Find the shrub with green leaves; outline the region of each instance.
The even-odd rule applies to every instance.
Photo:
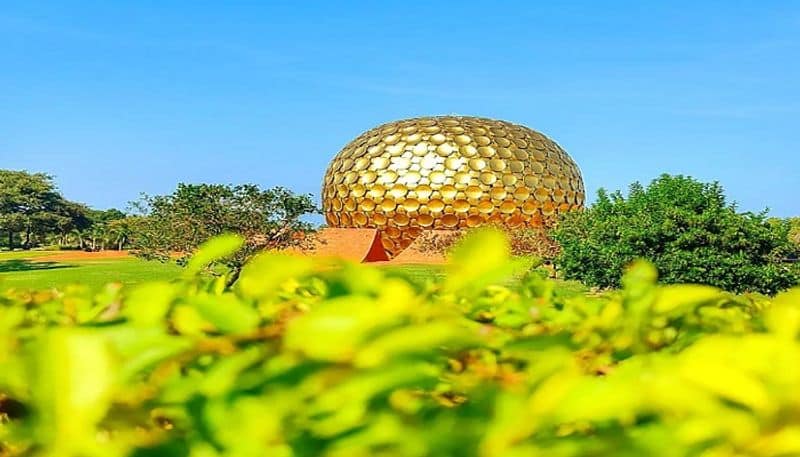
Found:
[[[141,258],[166,261],[178,255],[180,264],[204,242],[216,236],[226,233],[236,233],[245,239],[244,247],[227,260],[228,265],[237,270],[250,257],[261,250],[286,248],[292,246],[304,246],[313,230],[312,224],[302,220],[303,216],[316,213],[317,209],[309,194],[296,194],[289,189],[278,187],[263,189],[254,184],[234,185],[180,183],[172,194],[155,196],[145,195],[132,204],[141,215],[130,219],[129,228],[132,252]]]
[[[125,291],[113,285],[94,297],[79,287],[58,292],[10,292],[0,303],[0,456],[343,456],[465,456],[488,457],[541,456],[787,456],[800,453],[800,288],[769,299],[760,295],[734,295],[705,285],[656,285],[656,270],[648,263],[636,263],[624,276],[622,290],[595,297],[566,291],[536,271],[520,276],[520,264],[509,256],[509,244],[498,232],[482,231],[469,236],[453,253],[447,276],[417,283],[392,270],[345,263],[320,263],[308,258],[263,253],[246,264],[236,285],[227,288],[226,278],[203,275],[208,265],[234,253],[243,242],[237,236],[215,239],[192,258],[181,281],[148,283]]]
[[[800,247],[800,217],[795,217],[789,219],[790,230],[789,235],[791,241]]]
[[[734,205],[727,203],[721,185],[698,182],[690,177],[663,175],[646,187],[635,182],[625,198],[620,191],[610,194],[601,189],[596,202],[584,211],[567,214],[552,234],[563,249],[555,262],[566,278],[577,279],[589,285],[604,287],[618,287],[623,269],[636,259],[642,258],[654,262],[663,283],[699,283],[717,286],[734,292],[755,291],[771,294],[798,284],[798,275],[785,260],[798,254],[798,246],[789,241],[789,224],[785,221],[770,223],[764,214],[739,213]]]

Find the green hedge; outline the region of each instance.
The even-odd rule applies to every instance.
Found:
[[[482,230],[455,249],[447,277],[416,283],[393,271],[363,265],[320,263],[307,258],[265,254],[252,259],[231,289],[225,277],[210,278],[204,272],[209,264],[234,252],[242,243],[236,236],[217,239],[204,247],[187,266],[183,280],[172,283],[150,283],[126,291],[112,285],[94,298],[81,288],[8,295],[0,303],[0,454],[64,456],[588,456],[725,456],[734,455],[779,456],[800,454],[800,289],[770,299],[757,295],[736,296],[708,286],[686,285],[657,286],[655,269],[645,262],[634,265],[623,279],[623,290],[596,296],[569,293],[537,272],[521,275],[502,234]]]

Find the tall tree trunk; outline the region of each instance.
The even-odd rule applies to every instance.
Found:
[[[8,233],[8,244],[9,250],[13,250],[14,234],[13,230],[9,230]]]
[[[26,249],[30,249],[30,245],[31,227],[29,226],[27,227],[26,228],[25,235],[25,239],[23,247]]]

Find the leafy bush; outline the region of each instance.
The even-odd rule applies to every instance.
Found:
[[[800,247],[800,217],[794,217],[789,220],[790,228],[789,236],[791,241]]]
[[[181,281],[148,283],[127,291],[112,285],[95,297],[79,287],[56,292],[11,293],[0,303],[0,454],[64,456],[479,456],[484,457],[622,455],[710,456],[715,455],[779,456],[800,454],[800,340],[800,289],[769,300],[761,296],[735,296],[707,286],[656,286],[656,271],[647,263],[636,263],[623,279],[624,290],[597,297],[570,294],[535,273],[518,278],[507,242],[497,232],[479,232],[455,249],[447,277],[417,284],[390,270],[351,264],[318,264],[308,258],[261,254],[246,265],[234,287],[225,288],[225,278],[210,278],[199,273],[210,263],[234,253],[243,241],[235,236],[214,240],[192,258]]]
[[[553,259],[559,251],[557,243],[550,237],[546,228],[521,227],[513,228],[498,225],[493,228],[503,231],[509,239],[511,252],[516,256],[530,256],[549,261]],[[422,252],[442,254],[447,254],[466,236],[472,231],[468,229],[462,230],[423,231],[419,236],[416,242]]]
[[[236,271],[247,258],[264,249],[283,248],[308,242],[307,234],[312,232],[312,225],[300,219],[303,215],[318,212],[310,195],[297,195],[287,189],[279,187],[263,190],[255,185],[181,184],[172,194],[157,196],[144,195],[134,206],[143,215],[130,219],[128,230],[133,251],[140,257],[165,261],[178,254],[187,255],[212,237],[226,233],[237,233],[245,239],[245,245],[229,263]]]
[[[590,285],[604,287],[617,287],[622,269],[637,258],[648,259],[656,265],[662,281],[666,283],[702,283],[737,292],[750,290],[771,294],[797,284],[798,276],[784,260],[797,253],[798,247],[788,241],[788,223],[769,224],[764,214],[738,213],[734,205],[727,204],[721,186],[699,182],[689,177],[663,175],[645,188],[637,183],[631,185],[627,199],[618,191],[610,195],[601,189],[596,202],[584,212],[567,214],[553,234],[563,250],[555,262],[566,277],[580,280]]]

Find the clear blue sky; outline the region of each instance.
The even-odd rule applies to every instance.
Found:
[[[566,148],[581,167],[590,196],[600,187],[625,188],[634,180],[647,181],[663,172],[688,174],[704,180],[719,180],[742,209],[755,211],[768,207],[778,216],[800,215],[800,1],[578,2],[230,2],[130,1],[61,3],[0,1],[0,167],[52,173],[67,196],[97,207],[123,207],[140,193],[168,193],[179,182],[253,182],[265,186],[281,185],[318,195],[321,177],[329,159],[359,132],[386,121],[412,116],[455,113],[500,118],[541,130]]]

